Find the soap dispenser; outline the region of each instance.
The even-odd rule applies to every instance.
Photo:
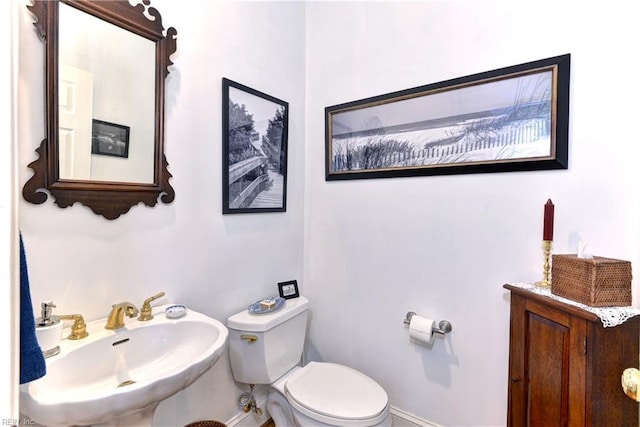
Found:
[[[63,324],[58,317],[52,314],[53,308],[57,307],[50,301],[45,301],[41,303],[41,317],[36,318],[36,336],[45,358],[57,355],[60,351],[59,343],[62,336]]]

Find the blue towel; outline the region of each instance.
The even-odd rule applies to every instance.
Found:
[[[21,233],[20,236],[20,325],[20,385],[40,378],[46,374],[46,366],[43,354],[37,340],[35,332],[35,322],[31,299],[25,251]]]

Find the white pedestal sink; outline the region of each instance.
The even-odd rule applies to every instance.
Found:
[[[186,315],[178,319],[168,319],[164,313],[165,306],[154,308],[154,319],[145,322],[126,318],[124,328],[117,330],[105,330],[106,318],[87,323],[88,337],[77,341],[63,339],[60,344],[60,354],[47,359],[47,373],[44,377],[20,387],[20,412],[33,421],[51,427],[82,426],[86,425],[133,426],[137,427],[150,426],[155,409],[160,402],[187,387],[215,364],[227,344],[228,330],[221,322],[189,309]]]

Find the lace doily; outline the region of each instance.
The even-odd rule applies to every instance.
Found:
[[[629,319],[640,314],[640,309],[631,306],[619,307],[592,307],[552,294],[550,288],[543,288],[530,283],[511,283],[511,285],[528,290],[533,292],[567,304],[575,306],[595,314],[599,317],[604,327],[614,327],[624,323]]]

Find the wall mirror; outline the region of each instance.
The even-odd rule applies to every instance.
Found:
[[[132,5],[128,0],[35,0],[28,8],[35,16],[34,25],[45,46],[46,137],[36,151],[38,158],[28,165],[35,173],[23,187],[23,196],[29,203],[42,204],[51,196],[57,205],[64,208],[79,202],[108,219],[115,219],[139,203],[154,207],[159,199],[164,203],[171,203],[176,195],[169,183],[170,175],[164,151],[165,81],[172,63],[170,57],[176,50],[177,31],[172,27],[164,30],[160,13],[145,0]]]

